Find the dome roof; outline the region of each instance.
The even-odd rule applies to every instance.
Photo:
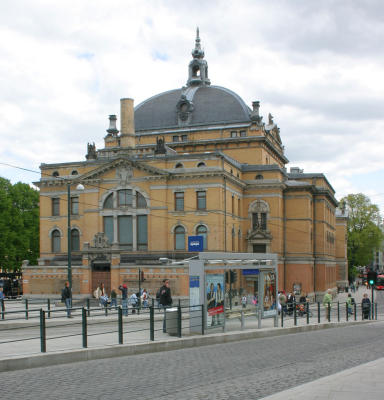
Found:
[[[161,93],[152,97],[135,107],[135,130],[140,131],[191,126],[234,123],[241,122],[250,122],[250,110],[239,96],[235,93],[225,88],[217,86],[194,86],[181,89],[177,89]]]

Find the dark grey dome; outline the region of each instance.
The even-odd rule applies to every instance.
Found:
[[[217,86],[194,86],[185,88],[173,90],[156,95],[141,103],[135,109],[135,131],[149,131],[158,129],[173,128],[191,126],[234,123],[239,122],[250,122],[250,110],[239,96],[235,93],[225,88]]]

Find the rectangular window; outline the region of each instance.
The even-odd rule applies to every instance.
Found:
[[[232,214],[233,216],[235,212],[234,207],[235,199],[234,201],[234,196],[232,196],[231,202]]]
[[[245,130],[241,130],[243,131],[240,131],[240,137],[246,137],[247,136],[247,132]]]
[[[147,215],[138,215],[137,218],[137,250],[147,250],[148,244],[148,236],[147,219]]]
[[[52,216],[59,216],[60,214],[60,198],[52,198]]]
[[[119,190],[118,195],[119,202],[119,206],[132,206],[132,190],[130,189],[126,189],[122,190]]]
[[[262,229],[262,230],[266,230],[267,228],[267,224],[266,213],[253,213],[252,216],[252,220],[253,230]]]
[[[172,139],[173,142],[178,142],[179,140],[179,136],[173,136]]]
[[[206,191],[198,191],[197,194],[197,209],[200,210],[206,210]]]
[[[78,215],[79,213],[79,197],[71,197],[71,214],[74,215]]]
[[[175,192],[175,210],[178,211],[184,211],[184,192]]]
[[[231,131],[230,136],[232,138],[237,137],[237,131]]]
[[[113,217],[111,216],[104,216],[103,218],[104,232],[110,244],[112,244],[114,241],[114,226]]]
[[[125,245],[132,246],[133,242],[133,237],[132,220],[132,216],[128,215],[130,216],[119,216],[118,219],[118,239],[119,243]]]
[[[266,244],[253,244],[253,253],[266,253]]]
[[[188,140],[188,136],[186,135],[182,135],[181,138],[182,141],[187,141]]]
[[[240,201],[240,197],[238,200],[238,213],[239,217],[241,214],[240,203],[241,205]]]

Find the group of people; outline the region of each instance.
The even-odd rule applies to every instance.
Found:
[[[121,303],[124,315],[128,315],[128,304],[132,306],[132,313],[135,313],[135,309],[140,306],[145,307],[149,307],[149,296],[147,291],[145,288],[136,293],[132,293],[128,299],[128,288],[126,284],[118,286],[118,289],[121,293]],[[112,288],[109,297],[106,291],[104,284],[100,283],[93,293],[94,297],[99,300],[100,307],[104,308],[109,306],[110,308],[114,307],[117,310],[117,292],[115,288]]]

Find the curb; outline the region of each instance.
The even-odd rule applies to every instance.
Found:
[[[103,347],[64,351],[3,359],[0,359],[0,372],[5,372],[33,368],[41,367],[108,358],[128,356],[150,353],[169,351],[182,349],[234,342],[238,341],[269,337],[279,336],[285,334],[290,334],[363,324],[375,322],[370,320],[368,321],[360,321],[329,323],[281,328],[268,328],[226,333],[219,333],[202,336],[198,336],[154,342],[138,344],[115,345]]]

